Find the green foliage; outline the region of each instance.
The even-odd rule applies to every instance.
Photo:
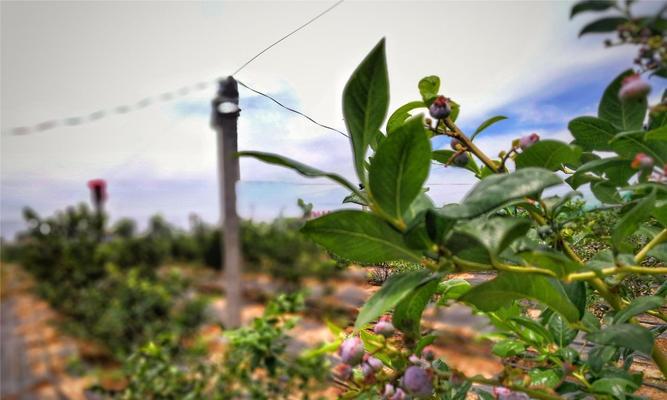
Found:
[[[494,311],[516,299],[529,298],[539,301],[559,313],[568,320],[572,322],[579,320],[580,316],[576,306],[571,303],[560,283],[552,279],[536,276],[529,276],[508,272],[499,273],[497,278],[474,287],[459,299],[469,303],[484,311]]]
[[[408,248],[404,238],[389,224],[373,214],[360,211],[347,210],[334,212],[307,222],[301,231],[319,244],[341,257],[354,261],[365,263],[376,263],[401,259],[415,262],[419,261],[419,254]]]
[[[229,348],[226,353],[217,383],[217,394],[223,399],[251,398],[256,399],[287,399],[299,393],[303,399],[309,398],[311,391],[321,386],[327,373],[327,363],[323,355],[294,355],[287,352],[288,331],[294,327],[296,320],[285,314],[294,312],[303,308],[303,296],[298,294],[280,296],[268,305],[262,317],[256,318],[250,326],[224,333],[229,341]]]
[[[466,303],[494,323],[494,352],[503,357],[520,357],[530,366],[524,373],[508,367],[504,372],[513,389],[550,399],[556,393],[578,398],[603,394],[622,399],[638,388],[642,377],[626,370],[635,352],[652,353],[654,335],[631,318],[639,313],[656,312],[662,304],[655,297],[624,304],[624,290],[614,290],[626,276],[665,274],[663,265],[647,264],[647,256],[661,254],[661,244],[667,237],[667,191],[662,190],[665,179],[663,168],[667,150],[662,142],[660,107],[649,116],[649,136],[643,126],[648,109],[646,96],[621,100],[618,91],[631,70],[623,72],[604,90],[596,117],[577,117],[569,125],[575,141],[539,140],[537,133],[516,140],[493,161],[470,141],[476,134],[504,117],[489,118],[469,139],[455,124],[455,115],[434,122],[409,113],[428,106],[439,95],[440,79],[430,75],[417,84],[422,101],[408,103],[389,116],[386,134],[378,130],[385,115],[389,90],[383,40],[374,48],[350,78],[343,100],[357,174],[366,188],[362,196],[353,200],[367,209],[338,211],[307,222],[302,230],[309,237],[338,256],[364,263],[384,263],[400,260],[422,265],[419,270],[392,275],[359,311],[353,334],[362,338],[364,349],[393,371],[389,374],[354,367],[344,398],[375,398],[385,384],[411,391],[408,374],[423,374],[414,367],[426,369],[423,387],[440,398],[461,398],[477,377],[464,378],[461,391],[452,391],[460,375],[440,360],[405,360],[408,353],[423,353],[432,336],[421,336],[421,316],[430,301],[445,307],[453,301]],[[465,166],[480,180],[458,204],[439,205],[424,194],[431,160],[447,165],[462,152],[470,158]],[[570,175],[565,182],[575,189],[587,185],[604,206],[595,212],[572,200],[578,193],[546,197],[543,191],[564,184],[557,172]],[[474,286],[455,280],[440,282],[449,271],[496,271],[495,278]],[[582,29],[582,33],[611,31],[626,23],[635,23],[626,16],[597,20]],[[612,306],[602,325],[588,310],[587,299],[598,297]],[[381,334],[387,327],[387,313],[393,311],[393,325],[402,332],[400,349]],[[618,7],[609,3],[585,1],[574,6],[572,15]],[[457,140],[457,150],[431,150],[428,139],[443,135]],[[580,332],[596,345],[588,357],[569,346]],[[653,162],[640,164],[636,154],[641,152]],[[380,317],[374,334],[365,329]],[[528,314],[528,308],[540,311],[538,319]],[[661,370],[667,374],[667,365],[657,357]],[[345,342],[343,346],[356,346],[354,340]]]
[[[372,296],[361,309],[355,323],[355,328],[360,329],[386,312],[398,304],[417,288],[436,278],[427,271],[423,270],[408,272],[398,275],[394,275],[383,285],[381,289]]]
[[[204,361],[182,350],[171,337],[148,343],[133,354],[126,360],[124,368],[128,384],[123,390],[115,393],[96,388],[96,392],[113,398],[125,400],[156,399],[187,399],[191,400],[208,399],[228,400],[244,398],[265,399],[311,398],[311,392],[320,388],[326,379],[328,363],[323,356],[291,354],[287,351],[288,331],[293,328],[296,320],[288,315],[303,308],[303,296],[298,294],[280,296],[269,303],[263,315],[255,319],[250,326],[224,332],[228,342],[223,359],[219,362]]]
[[[379,147],[373,158],[369,172],[369,190],[379,209],[398,223],[404,223],[403,216],[422,189],[423,184],[427,177],[430,165],[431,146],[425,133],[421,117],[415,117],[391,134]]]
[[[525,150],[514,159],[517,169],[532,167],[538,167],[554,171],[561,170],[564,165],[572,165],[578,163],[581,155],[581,150],[576,146],[569,145],[555,140],[542,140]]]
[[[356,69],[346,84],[343,94],[343,113],[351,141],[357,174],[362,183],[366,183],[366,172],[363,164],[366,157],[366,153],[372,137],[377,133],[387,113],[389,102],[389,87],[384,40],[381,40]]]

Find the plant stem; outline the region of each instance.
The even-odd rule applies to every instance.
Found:
[[[505,271],[523,273],[535,273],[548,276],[557,278],[558,276],[556,273],[550,270],[537,267],[529,266],[508,265],[498,262],[494,262],[494,267],[501,271]]]
[[[490,265],[464,260],[458,257],[454,256],[453,258],[452,256],[452,261],[458,266],[465,267],[463,268],[468,268],[468,270],[490,270],[494,268]]]
[[[527,394],[532,398],[544,400],[558,400],[562,399],[561,397],[552,395],[539,390],[532,389],[512,384],[505,384],[496,380],[484,378],[480,376],[467,377],[459,372],[459,374],[464,376],[464,379],[472,382],[482,384],[494,386],[503,386],[511,390],[516,391],[523,392]],[[454,374],[450,374],[450,376]]]
[[[570,258],[576,262],[583,265],[584,264],[583,260],[579,257],[565,240],[561,240],[561,243],[565,251]]]
[[[495,173],[499,172],[498,168],[495,163],[464,134],[455,124],[450,118],[443,119],[443,121],[447,128],[453,132],[452,136],[464,143],[465,147],[474,154],[478,158],[489,168]]]
[[[606,283],[598,277],[587,280],[616,311],[620,311],[624,306],[622,300],[616,294],[612,293]],[[651,356],[665,378],[667,378],[667,356],[654,344]],[[583,265],[582,261],[565,241],[562,241],[563,247],[572,259]]]
[[[653,348],[651,356],[656,364],[657,364],[663,375],[663,377],[667,377],[667,356],[660,349],[656,343],[655,342]]]
[[[647,310],[646,313],[655,317],[661,319],[666,322],[667,322],[667,315],[664,314],[660,312],[652,310]]]
[[[667,267],[654,267],[628,266],[618,267],[617,266],[604,268],[596,271],[589,271],[569,274],[563,278],[567,282],[586,280],[594,278],[600,275],[606,276],[609,275],[631,273],[636,273],[649,275],[654,274],[667,274]]]
[[[634,259],[636,263],[639,263],[646,257],[647,253],[657,245],[663,242],[667,241],[667,229],[664,229],[650,241],[635,255]]]
[[[596,278],[589,281],[598,291],[603,298],[617,311],[619,311],[623,308],[623,304],[619,297],[610,291],[607,285],[600,278]],[[654,344],[651,356],[663,375],[663,377],[667,377],[667,356],[662,352],[658,346]]]

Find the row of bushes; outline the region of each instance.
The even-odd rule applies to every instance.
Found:
[[[182,262],[219,268],[221,263],[220,230],[195,219],[189,231],[177,228],[158,216],[152,217],[144,231],[140,232],[133,220],[123,218],[105,230],[107,216],[99,214],[82,204],[43,218],[30,208],[23,211],[28,228],[19,234],[13,243],[3,243],[3,259],[19,263],[36,278],[38,293],[68,318],[67,328],[77,334],[101,342],[116,356],[123,357],[148,340],[164,332],[179,336],[189,332],[201,322],[205,305],[204,299],[188,295],[188,284],[177,272],[161,273],[158,267],[170,262]],[[298,231],[301,221],[297,219],[283,219],[270,223],[242,222],[242,244],[247,269],[267,273],[288,282],[297,282],[304,276],[326,277],[336,272],[338,263],[314,244],[303,239]]]

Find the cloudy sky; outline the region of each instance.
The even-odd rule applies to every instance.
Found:
[[[2,1],[1,102],[1,213],[2,233],[6,238],[22,226],[20,209],[27,204],[43,214],[88,199],[86,180],[99,177],[109,181],[109,210],[113,217],[129,216],[142,220],[158,212],[171,221],[185,225],[189,213],[198,213],[211,223],[217,219],[216,162],[215,134],[209,127],[209,103],[215,91],[214,85],[135,111],[103,118],[93,122],[19,136],[7,134],[8,129],[136,104],[143,99],[228,75],[263,48],[330,6],[334,2],[12,2]],[[419,97],[416,85],[421,77],[434,74],[443,78],[442,92],[462,105],[460,125],[470,131],[491,115],[502,114],[511,117],[480,135],[479,142],[491,155],[508,146],[512,139],[534,131],[545,137],[567,138],[566,121],[581,114],[594,114],[602,90],[615,75],[630,66],[635,50],[631,48],[603,49],[601,35],[577,39],[577,30],[594,16],[581,16],[569,21],[571,2],[503,1],[480,2],[346,1],[323,17],[264,54],[235,77],[324,123],[345,130],[341,109],[341,93],[349,74],[379,39],[386,36],[392,109]],[[239,148],[276,152],[353,178],[347,139],[280,108],[269,100],[242,89]],[[243,217],[261,219],[297,214],[296,199],[301,197],[321,211],[338,207],[345,191],[320,180],[306,180],[288,171],[245,159],[241,163],[239,211]],[[440,203],[456,201],[470,188],[473,176],[460,170],[439,168],[431,172],[432,196]]]

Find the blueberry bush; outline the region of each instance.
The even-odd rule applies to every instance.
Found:
[[[652,88],[642,75],[664,76],[665,23],[661,10],[656,16],[634,17],[630,11],[631,2],[585,1],[575,4],[571,14],[616,9],[621,15],[592,22],[581,34],[617,31],[621,42],[642,45],[638,71],[626,70],[610,83],[601,96],[597,116],[580,116],[569,122],[572,142],[541,138],[537,133],[518,138],[495,157],[484,152],[474,141],[486,128],[506,117],[496,116],[482,122],[473,134],[464,133],[457,124],[463,107],[442,93],[439,76],[427,76],[418,83],[420,98],[402,106],[388,116],[389,78],[383,38],[354,71],[343,91],[343,108],[358,185],[333,172],[323,171],[280,155],[254,151],[241,151],[240,155],[291,169],[307,177],[331,179],[351,192],[344,201],[362,205],[364,210],[342,209],[308,221],[300,231],[336,255],[365,265],[401,261],[422,266],[416,269],[392,275],[359,311],[352,333],[339,331],[338,340],[327,348],[337,348],[341,363],[334,371],[345,398],[383,398],[395,400],[410,398],[462,399],[473,389],[480,398],[637,398],[632,394],[642,385],[642,373],[630,368],[637,355],[651,357],[663,375],[667,377],[667,354],[655,341],[667,325],[648,328],[639,324],[637,316],[645,313],[664,321],[667,232],[667,92],[656,106],[649,107],[647,97]],[[436,357],[429,345],[437,338],[422,326],[422,312],[430,302],[442,307],[461,302],[487,318],[495,328],[493,352],[505,360],[503,372],[493,379],[464,375]],[[460,203],[440,205],[428,196],[426,182],[433,165],[463,168],[480,179]],[[603,245],[583,255],[587,232],[572,205],[580,189],[588,187],[598,201],[614,210]],[[662,287],[652,287],[650,295],[632,296],[621,288],[630,278],[652,275]],[[474,286],[459,279],[448,279],[449,274],[470,271],[493,271],[494,278]],[[599,298],[607,306],[598,318],[588,310],[591,297]],[[449,136],[451,149],[433,149],[432,138]],[[595,345],[587,353],[571,345],[577,336]],[[491,395],[482,386],[494,387]]]
[[[282,294],[269,302],[262,316],[254,319],[249,326],[225,332],[226,346],[222,358],[205,361],[184,349],[168,338],[149,342],[126,360],[124,368],[127,385],[124,389],[115,392],[98,387],[91,388],[94,392],[105,397],[127,400],[158,399],[221,399],[311,399],[321,398],[317,393],[324,388],[330,365],[323,352],[307,350],[301,353],[288,350],[289,332],[298,320],[293,314],[303,309],[304,301],[302,293]]]

